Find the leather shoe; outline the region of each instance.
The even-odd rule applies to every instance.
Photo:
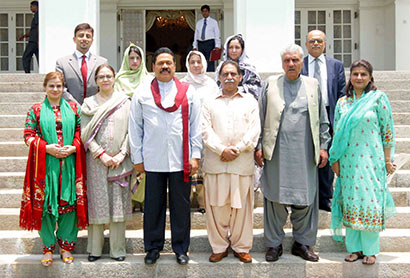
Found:
[[[276,247],[272,247],[268,248],[268,249],[265,255],[265,260],[269,262],[273,262],[278,260],[279,258],[283,253],[283,248],[281,243],[280,245]]]
[[[238,258],[241,262],[246,263],[250,263],[252,262],[252,258],[249,253],[238,253],[234,251],[234,256]]]
[[[147,254],[144,259],[145,264],[155,264],[157,260],[160,256],[158,249],[151,249]]]
[[[314,253],[312,249],[308,246],[307,245],[303,245],[295,241],[292,247],[291,253],[296,256],[299,256],[305,260],[309,261],[316,262],[319,260],[319,256]]]
[[[101,256],[92,256],[90,253],[88,256],[88,261],[91,262],[97,261],[97,260],[101,258]]]
[[[116,258],[112,257],[110,258],[117,261],[124,261],[125,260],[125,256],[122,256],[118,257],[114,257]]]
[[[327,201],[320,202],[319,205],[319,209],[322,210],[329,212],[331,212],[331,201],[329,200],[325,200]]]
[[[187,264],[189,260],[189,257],[185,254],[176,254],[176,259],[178,264],[183,265]]]
[[[212,262],[218,262],[222,260],[223,258],[228,256],[228,248],[225,252],[219,253],[211,253],[213,254],[209,257],[209,261]]]

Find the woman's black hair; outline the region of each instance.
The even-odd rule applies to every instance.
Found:
[[[359,67],[364,67],[368,72],[370,76],[370,81],[364,90],[365,94],[366,93],[370,91],[378,89],[377,88],[374,83],[373,72],[373,68],[371,64],[366,60],[362,59],[360,59],[353,62],[350,67],[350,76],[351,74],[353,69]],[[351,76],[346,86],[346,96],[348,97],[352,97],[354,88],[351,82]]]
[[[242,54],[244,50],[244,41],[241,35],[236,35],[234,36],[229,40],[227,44],[227,48],[229,49],[229,43],[230,45],[231,41],[236,40],[238,40],[239,44],[240,43],[242,50]],[[227,49],[226,51],[228,51]],[[229,55],[228,56],[229,58]]]
[[[141,59],[142,57],[142,55],[139,49],[135,46],[131,46],[129,50],[128,55],[129,55],[133,52],[137,53]]]

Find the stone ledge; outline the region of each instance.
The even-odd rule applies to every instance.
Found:
[[[264,253],[251,253],[254,262],[247,264],[242,263],[230,253],[228,257],[217,263],[208,262],[209,253],[190,253],[190,263],[184,266],[177,265],[174,254],[162,254],[155,265],[145,265],[143,261],[144,254],[128,254],[125,262],[116,262],[108,258],[103,258],[97,262],[89,263],[86,255],[75,256],[74,264],[66,265],[54,254],[54,264],[47,268],[40,265],[41,255],[28,255],[24,256],[14,255],[0,255],[0,270],[4,277],[28,277],[32,278],[57,277],[80,277],[84,278],[93,277],[103,278],[108,277],[137,277],[141,278],[150,277],[180,278],[185,277],[193,278],[230,277],[246,278],[289,277],[316,277],[320,278],[347,277],[359,277],[363,278],[370,277],[407,277],[410,270],[410,253],[380,253],[374,266],[364,266],[359,261],[352,263],[344,262],[345,253],[321,253],[319,262],[307,262],[298,257],[285,253],[277,262],[269,263],[264,260]]]
[[[37,231],[31,232],[17,230],[15,231],[2,231],[0,234],[0,254],[7,254],[11,252],[15,254],[42,254],[42,243]],[[410,229],[387,229],[380,234],[380,247],[382,252],[410,252]],[[316,244],[314,248],[315,252],[345,252],[345,246],[334,241],[328,229],[319,229]],[[144,253],[143,234],[143,230],[126,230],[126,247],[127,253]],[[210,247],[206,230],[191,230],[191,238],[190,250],[193,252],[212,252]],[[253,245],[252,252],[266,252],[263,229],[254,229]],[[87,231],[83,230],[79,232],[76,247],[74,252],[78,254],[86,254],[87,238]],[[292,245],[292,236],[291,229],[285,229],[286,234],[283,243],[284,250],[289,253]],[[170,232],[168,229],[165,234],[165,239],[164,252],[172,252],[170,236]],[[105,230],[105,245],[103,251],[104,255],[109,253],[109,241],[108,237],[109,231]]]

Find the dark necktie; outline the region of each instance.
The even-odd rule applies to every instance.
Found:
[[[87,84],[87,64],[85,59],[86,57],[84,54],[82,57],[81,72],[83,80],[84,91],[83,92],[83,96],[84,100],[86,98]]]
[[[207,19],[205,17],[202,29],[201,38],[202,41],[206,40],[205,39],[205,35],[207,23]]]

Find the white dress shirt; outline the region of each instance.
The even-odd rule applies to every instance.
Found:
[[[183,132],[181,106],[175,112],[167,112],[163,110],[156,105],[150,88],[151,82],[145,81],[138,88],[134,93],[131,103],[129,122],[129,140],[132,164],[144,163],[144,167],[146,171],[159,172],[177,172],[183,170]],[[202,146],[201,127],[200,102],[195,96],[195,89],[190,85],[187,94],[189,109],[189,135],[190,157],[200,159]],[[166,83],[158,82],[161,96],[161,104],[165,109],[174,105],[174,100],[177,93],[177,89],[174,80]]]
[[[323,102],[325,106],[329,106],[328,96],[327,87],[327,69],[325,56],[326,55],[322,54],[318,57],[318,61],[320,70],[321,82],[320,87],[322,98],[322,102]],[[309,77],[310,77],[314,78],[315,68],[315,57],[314,57],[309,54],[308,56],[309,68],[308,67]]]
[[[91,54],[89,50],[88,52],[84,54],[77,50],[75,50],[75,56],[77,57],[77,61],[79,66],[80,73],[81,71],[81,70],[83,55],[87,56],[85,58],[87,65],[88,63],[90,58],[90,54]]]
[[[207,16],[207,25],[205,31],[205,41],[207,40],[214,39],[215,41],[215,47],[217,48],[221,48],[220,32],[217,21],[209,16],[208,18]],[[193,48],[197,49],[198,47],[198,41],[202,41],[201,39],[202,29],[204,22],[204,18],[203,18],[197,22],[194,37]]]

